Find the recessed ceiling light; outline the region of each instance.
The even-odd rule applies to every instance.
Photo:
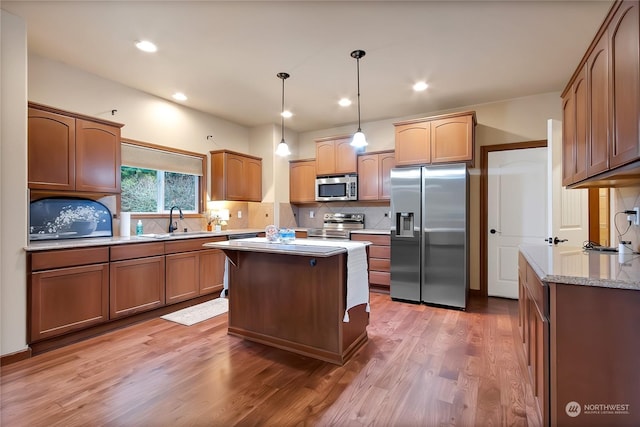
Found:
[[[413,85],[413,90],[416,91],[423,91],[427,89],[428,88],[428,84],[426,82],[422,81],[421,81],[419,82],[418,82]]]
[[[353,103],[352,102],[350,99],[346,98],[341,98],[338,103],[340,106],[345,107],[349,106]]]
[[[284,110],[283,112],[282,110],[281,116],[285,118],[290,118],[292,117],[292,113],[290,111],[286,110]]]
[[[141,50],[145,52],[150,52],[150,53],[158,51],[157,50],[157,46],[153,43],[149,41],[144,40],[136,42],[136,47]]]
[[[180,92],[177,92],[172,95],[173,98],[178,101],[183,101],[187,100],[187,96],[184,94]]]

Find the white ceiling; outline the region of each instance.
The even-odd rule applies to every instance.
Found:
[[[267,1],[53,1],[1,1],[1,8],[26,20],[30,51],[166,99],[179,90],[189,96],[185,105],[246,126],[280,122],[281,82],[275,74],[285,71],[292,75],[286,82],[286,107],[295,114],[285,122],[287,127],[298,132],[334,127],[357,122],[356,91],[356,60],[349,56],[355,48],[367,51],[360,64],[362,122],[418,114],[553,91],[562,91],[611,5],[611,1],[306,1],[275,2]],[[133,45],[140,38],[154,41],[160,49],[154,54],[140,52]],[[413,93],[411,85],[422,78],[431,86],[423,93]],[[337,100],[346,96],[355,100],[349,108],[338,107]]]

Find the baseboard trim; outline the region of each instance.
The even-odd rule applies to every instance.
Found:
[[[24,360],[31,358],[32,354],[32,350],[28,347],[27,349],[5,355],[0,356],[0,366],[4,366]]]
[[[481,290],[479,289],[469,289],[469,296],[474,297],[481,297],[483,296]]]

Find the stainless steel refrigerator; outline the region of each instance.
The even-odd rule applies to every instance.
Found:
[[[392,299],[431,304],[466,309],[469,284],[469,174],[465,164],[453,164],[421,167],[397,168],[391,170],[391,279],[390,290]]]

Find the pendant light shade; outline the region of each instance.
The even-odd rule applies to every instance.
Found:
[[[360,95],[359,72],[359,59],[365,56],[366,52],[362,50],[356,50],[350,53],[351,57],[355,58],[357,62],[357,90],[358,112],[358,127],[357,131],[354,135],[352,140],[350,144],[357,148],[362,148],[368,145],[366,138],[364,134],[361,129],[360,106]]]
[[[281,140],[277,147],[276,152],[277,155],[282,157],[289,156],[291,153],[287,144],[285,141],[284,120],[284,109],[285,91],[284,87],[286,79],[291,76],[287,73],[282,72],[277,74],[277,77],[282,80],[282,99],[281,122]]]

